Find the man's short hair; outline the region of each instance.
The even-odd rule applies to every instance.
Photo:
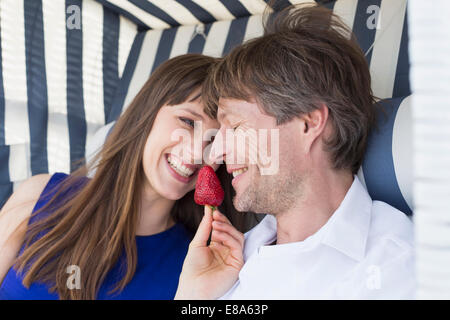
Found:
[[[212,69],[203,88],[203,98],[206,104],[216,108],[219,98],[230,98],[250,101],[254,99],[266,113],[276,118],[278,125],[319,108],[324,104],[329,108],[329,117],[334,129],[333,134],[326,139],[325,146],[330,156],[330,160],[334,169],[349,169],[355,174],[359,168],[366,148],[368,135],[373,125],[375,117],[374,103],[375,99],[372,93],[369,68],[364,55],[351,32],[343,21],[329,9],[316,5],[302,5],[289,7],[266,18],[263,36],[249,41],[233,50]]]

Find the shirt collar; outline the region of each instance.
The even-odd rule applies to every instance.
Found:
[[[324,236],[322,243],[337,250],[350,257],[360,262],[365,257],[366,246],[370,225],[371,216],[372,200],[368,193],[359,180],[357,176],[354,176],[354,181],[340,205],[329,220],[330,225]]]
[[[355,174],[354,180],[337,210],[333,214],[326,224],[327,225],[321,243],[335,249],[352,258],[358,261],[362,260],[365,255],[366,244],[369,231],[371,215],[372,200],[356,175]],[[272,242],[276,239],[276,218],[272,215],[266,215],[260,223],[245,234],[244,257],[245,262],[261,245],[266,245]]]
[[[275,217],[272,215],[267,214],[257,225],[247,232],[245,234],[245,239],[243,255],[245,261],[262,245],[266,245],[272,242],[276,239],[277,235],[277,223]]]

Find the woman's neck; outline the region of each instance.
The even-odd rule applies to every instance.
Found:
[[[176,201],[167,199],[156,193],[152,187],[147,185],[143,190],[141,197],[141,200],[136,231],[136,235],[150,235],[162,232],[173,226],[175,223],[170,214],[170,212],[175,202]]]

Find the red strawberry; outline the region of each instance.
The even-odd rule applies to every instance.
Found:
[[[224,191],[216,174],[211,166],[205,164],[199,171],[194,196],[194,200],[197,204],[202,205],[209,205],[215,207],[219,206],[223,202],[224,196]]]

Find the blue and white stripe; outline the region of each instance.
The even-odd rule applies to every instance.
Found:
[[[230,20],[240,17],[252,14],[260,14],[259,10],[263,9],[265,4],[263,0],[252,0],[248,1],[229,0],[225,1],[213,0],[154,0],[150,1],[144,0],[97,0],[102,4],[111,8],[125,15],[143,28],[152,29],[163,29],[185,25],[195,25],[201,23],[210,23],[215,21]],[[247,3],[247,7],[251,8],[251,12],[245,7],[244,2]]]
[[[73,170],[72,162],[84,157],[86,146],[96,130],[107,123],[113,104],[113,99],[126,63],[133,40],[137,33],[137,26],[132,22],[92,0],[69,0],[63,1],[43,0],[1,0],[0,5],[0,47],[1,51],[0,86],[0,160],[2,164],[0,172],[0,207],[15,188],[24,180],[33,175],[41,173],[66,172]],[[80,9],[80,29],[67,29],[67,21],[74,12],[66,10],[72,5]]]

